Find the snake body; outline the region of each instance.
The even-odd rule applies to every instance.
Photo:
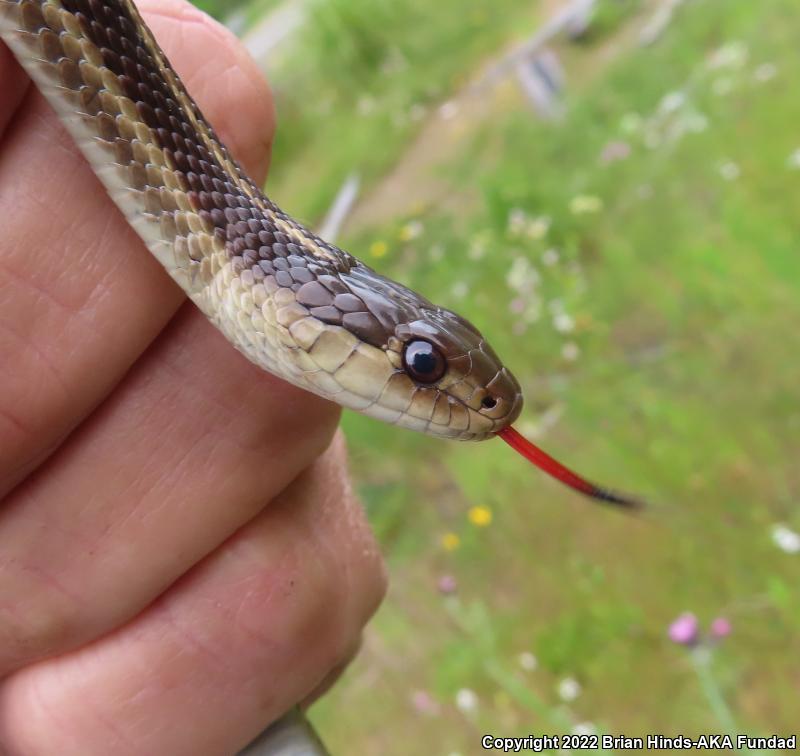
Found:
[[[381,420],[429,434],[467,440],[488,438],[510,425],[522,409],[520,386],[471,323],[379,274],[348,253],[319,238],[275,205],[241,169],[201,113],[131,0],[0,0],[0,34],[61,118],[117,206],[168,273],[226,338],[256,364],[297,386]]]

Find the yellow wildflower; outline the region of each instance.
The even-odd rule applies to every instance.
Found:
[[[528,224],[526,232],[528,237],[532,240],[539,240],[545,237],[549,230],[551,223],[550,217],[541,216],[531,220]]]
[[[487,506],[473,506],[468,513],[468,518],[471,523],[477,527],[485,527],[491,524],[492,520],[492,512]]]
[[[386,255],[388,251],[388,247],[387,242],[380,240],[374,242],[370,247],[370,254],[374,257],[378,258],[382,257]]]
[[[448,532],[443,534],[440,541],[442,548],[446,551],[451,552],[457,549],[460,545],[460,537],[456,533]]]
[[[603,202],[600,197],[593,195],[577,195],[570,201],[570,210],[574,215],[578,215],[596,213],[603,209]]]

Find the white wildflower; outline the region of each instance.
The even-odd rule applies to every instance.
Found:
[[[722,178],[727,181],[734,181],[739,178],[741,171],[739,165],[732,161],[728,161],[719,166],[719,173]]]
[[[572,734],[577,735],[593,735],[597,733],[597,729],[595,724],[588,721],[583,721],[585,722],[580,722],[574,725],[572,729]]]
[[[373,113],[376,108],[376,99],[370,96],[366,95],[359,98],[356,105],[356,111],[361,116],[367,116]]]
[[[707,63],[707,67],[711,70],[723,68],[740,68],[746,63],[749,56],[749,51],[747,45],[740,41],[732,41],[716,49],[709,57]]]
[[[559,262],[560,256],[557,250],[553,248],[548,248],[542,255],[542,260],[543,264],[547,267],[554,267]]]
[[[783,551],[790,554],[800,553],[800,534],[794,531],[784,524],[776,524],[772,529],[771,533],[773,542]]]
[[[471,713],[477,710],[478,704],[478,699],[477,694],[472,690],[467,688],[463,688],[457,691],[455,701],[456,705],[459,710],[465,713]]]
[[[449,120],[453,118],[458,114],[459,108],[457,104],[451,100],[441,105],[438,112],[441,119],[445,120]]]
[[[463,299],[469,292],[469,286],[466,282],[462,281],[456,281],[451,288],[451,292],[454,298]]]
[[[702,113],[695,112],[687,115],[685,119],[685,127],[687,131],[695,133],[701,133],[707,130],[709,123],[709,119]]]
[[[513,234],[521,234],[527,225],[528,217],[526,213],[522,208],[514,207],[509,212],[507,224],[508,231]]]
[[[570,362],[576,361],[580,355],[580,348],[575,342],[569,341],[562,346],[561,353],[562,358]]]
[[[518,423],[520,433],[528,438],[535,437],[539,436],[539,428],[538,424],[534,422],[529,420],[521,421]]]
[[[573,331],[575,327],[574,319],[568,313],[559,313],[553,317],[553,325],[556,331],[560,333],[569,333]]]
[[[482,259],[486,253],[486,241],[482,238],[474,238],[467,253],[470,260],[476,261]]]
[[[788,168],[796,169],[800,169],[800,148],[791,153],[787,161]]]
[[[658,110],[663,114],[667,114],[675,112],[681,108],[686,103],[686,95],[683,91],[677,90],[665,95],[659,103]]]
[[[436,244],[431,247],[429,251],[429,256],[432,262],[438,262],[442,260],[444,256],[445,250],[443,244]]]
[[[541,280],[538,272],[530,263],[527,258],[521,256],[515,258],[510,268],[506,278],[507,285],[512,289],[520,292],[529,291],[537,286]]]
[[[530,652],[524,652],[519,655],[518,660],[519,666],[525,671],[530,672],[535,670],[538,665],[538,659]]]
[[[778,71],[777,67],[771,61],[760,65],[754,70],[754,79],[760,83],[765,83],[771,80],[777,75]]]
[[[560,681],[557,688],[558,695],[563,701],[570,702],[575,700],[581,694],[581,686],[575,678],[567,677]]]

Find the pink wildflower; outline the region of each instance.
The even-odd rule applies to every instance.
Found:
[[[621,141],[612,141],[605,145],[602,151],[600,159],[602,164],[607,165],[617,161],[623,160],[629,157],[631,152],[631,147],[627,142]]]
[[[674,642],[681,645],[690,646],[697,644],[699,634],[699,624],[696,616],[686,611],[670,624],[668,631],[668,636]]]
[[[732,626],[729,620],[724,617],[717,617],[712,622],[710,628],[710,634],[713,639],[717,640],[721,640],[729,635],[732,630]]]

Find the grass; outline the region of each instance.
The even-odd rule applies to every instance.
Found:
[[[302,218],[316,222],[328,208],[341,184],[354,169],[360,173],[368,185],[391,166],[432,108],[467,81],[476,60],[495,51],[497,46],[508,42],[518,28],[531,28],[537,15],[535,5],[526,0],[472,0],[466,11],[461,0],[441,0],[435,4],[423,0],[311,0],[308,16],[311,20],[283,58],[275,62],[273,78],[282,126],[276,139],[271,186],[275,188],[276,199]]]
[[[367,634],[364,651],[334,691],[311,712],[334,753],[428,754],[479,753],[482,732],[505,736],[566,731],[580,722],[615,735],[719,733],[721,727],[689,655],[666,639],[666,625],[683,610],[695,611],[705,626],[717,614],[731,618],[734,633],[713,652],[708,670],[742,731],[761,735],[796,732],[800,615],[796,595],[798,556],[778,550],[769,533],[779,521],[798,531],[800,412],[796,358],[800,344],[799,173],[789,159],[800,146],[796,34],[800,10],[793,1],[697,0],[683,7],[662,40],[645,50],[625,42],[611,58],[605,53],[635,11],[603,10],[603,31],[564,56],[582,74],[570,81],[567,116],[559,124],[543,124],[516,98],[507,99],[490,120],[474,127],[463,153],[434,170],[451,188],[441,205],[345,240],[345,246],[365,258],[375,239],[385,242],[389,252],[371,263],[467,316],[481,328],[524,385],[528,402],[520,427],[541,434],[542,445],[597,481],[639,492],[653,503],[638,520],[592,506],[538,474],[498,442],[461,446],[420,437],[349,414],[345,422],[360,492],[389,561],[393,588]],[[459,13],[454,0],[439,3],[332,0],[313,21],[276,82],[282,122],[269,191],[290,210],[316,219],[352,168],[377,182],[421,126],[404,117],[416,103],[428,111],[451,96],[491,51],[505,49],[537,10],[526,3],[503,0],[503,12]],[[580,696],[565,702],[556,691],[566,677],[580,683]],[[475,691],[478,706],[465,713],[453,703],[462,689]],[[458,593],[444,598],[436,588],[442,574],[456,577]],[[492,523],[478,528],[468,517],[473,506],[488,507]],[[424,691],[433,704],[425,715],[411,704],[413,691]],[[535,655],[539,667],[526,671],[517,661],[523,651]],[[600,157],[625,149],[631,154],[607,164]],[[409,240],[408,223],[422,224],[423,234]]]
[[[245,29],[251,28],[269,12],[279,5],[282,0],[192,0],[193,4],[223,22],[232,18],[239,14],[243,20]]]
[[[223,21],[227,14],[247,5],[246,0],[218,0],[193,0],[193,4],[208,13]]]

